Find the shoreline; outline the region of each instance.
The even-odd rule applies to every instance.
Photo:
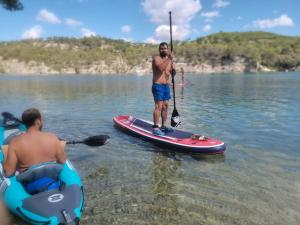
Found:
[[[55,75],[64,74],[98,74],[96,75],[122,74],[126,75],[133,74],[143,75],[152,74],[152,61],[149,59],[142,63],[131,66],[122,61],[120,64],[119,60],[115,60],[110,66],[104,62],[95,62],[89,65],[85,64],[78,66],[80,67],[67,66],[57,69],[51,67],[42,62],[30,61],[28,62],[20,61],[16,59],[4,60],[0,58],[0,74],[6,74],[31,75],[29,74],[38,75],[46,75],[51,74]],[[259,63],[249,64],[243,59],[237,57],[234,61],[226,62],[220,62],[216,64],[212,64],[210,61],[206,61],[197,63],[189,63],[181,61],[175,63],[177,71],[178,74],[182,68],[185,74],[195,74],[226,73],[235,73],[258,72],[276,72],[276,70],[262,65]]]
[[[56,70],[42,63],[31,61],[27,63],[14,60],[0,61],[0,76],[2,75],[33,76],[47,76],[51,75],[55,76],[66,75],[94,75],[98,76],[121,75],[128,76],[132,75],[143,76],[152,75],[151,62],[149,61],[143,64],[139,64],[133,67],[130,67],[126,64],[118,68],[104,64],[101,67],[99,64],[83,65],[80,67],[66,67]],[[208,62],[205,62],[197,64],[182,62],[177,62],[176,65],[177,75],[180,75],[180,71],[183,70],[185,74],[197,75],[206,74],[225,74],[232,73],[236,74],[253,73],[265,73],[298,72],[300,71],[300,67],[296,67],[290,70],[278,70],[264,66],[259,63],[249,65],[243,59],[238,59],[230,63],[224,63],[212,64]]]
[[[143,74],[125,73],[112,73],[108,74],[96,73],[79,73],[81,74],[75,73],[45,73],[41,74],[37,73],[36,74],[30,73],[0,73],[0,77],[23,77],[38,76],[42,77],[53,76],[152,76],[152,73]],[[256,72],[217,72],[205,73],[201,72],[197,73],[197,72],[190,73],[186,73],[185,76],[191,76],[212,75],[219,75],[234,74],[238,75],[247,74],[264,74],[285,73],[296,73],[300,71],[267,71],[269,72],[263,71],[258,71]],[[177,74],[176,77],[180,77],[182,76]]]

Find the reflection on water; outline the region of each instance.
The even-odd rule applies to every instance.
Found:
[[[86,195],[86,210],[81,224],[117,224],[124,225],[159,224],[190,224],[223,225],[241,224],[254,225],[300,225],[300,219],[300,165],[299,155],[300,125],[300,73],[276,73],[272,74],[234,74],[186,76],[189,83],[183,86],[175,86],[177,108],[184,122],[180,129],[193,131],[208,136],[219,138],[227,143],[226,155],[198,156],[175,152],[153,145],[138,138],[127,135],[113,127],[112,116],[120,114],[131,114],[148,120],[152,120],[153,100],[151,93],[151,76],[22,76],[0,76],[0,99],[1,111],[9,111],[19,116],[25,108],[34,106],[40,108],[45,117],[45,130],[51,130],[64,139],[81,139],[90,135],[107,134],[111,136],[110,143],[102,147],[93,148],[82,145],[67,146],[68,155],[83,177]],[[14,224],[20,225],[25,223],[15,219]]]

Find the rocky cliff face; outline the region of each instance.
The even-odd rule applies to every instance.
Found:
[[[59,71],[49,67],[44,63],[39,63],[32,61],[27,63],[18,61],[17,59],[3,60],[0,56],[0,73],[3,74],[39,74],[43,75],[52,74],[149,74],[152,72],[150,59],[145,60],[144,62],[138,65],[131,67],[124,62],[121,58],[117,58],[111,65],[104,64],[106,63],[102,61],[96,62],[88,65],[82,65],[74,67],[67,67],[63,68]],[[243,58],[237,58],[232,61],[224,61],[220,63],[214,63],[206,62],[197,64],[193,63],[186,63],[182,59],[178,62],[176,64],[177,69],[182,68],[187,73],[231,73],[256,72],[261,71],[266,72],[270,72],[275,71],[256,63],[248,64]]]

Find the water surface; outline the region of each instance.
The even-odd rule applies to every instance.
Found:
[[[191,75],[186,77],[189,83],[182,87],[176,86],[176,101],[178,110],[184,123],[180,128],[220,139],[227,143],[227,149],[224,155],[198,157],[172,152],[123,133],[114,128],[112,120],[114,115],[129,114],[148,120],[152,119],[153,102],[151,91],[151,76],[145,76],[11,76],[0,76],[0,111],[9,111],[19,116],[27,107],[36,107],[42,110],[45,121],[45,130],[55,132],[58,136],[68,139],[81,139],[91,135],[106,134],[111,136],[110,143],[102,147],[93,148],[82,145],[68,146],[68,155],[84,180],[86,197],[86,209],[81,224],[118,224],[122,225],[171,224],[181,225],[188,224],[223,225],[241,224],[246,225],[300,225],[300,131],[300,73],[272,73],[270,74],[239,74]],[[24,223],[14,218],[14,223],[20,225]]]

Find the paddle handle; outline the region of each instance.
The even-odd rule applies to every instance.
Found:
[[[76,141],[72,140],[74,141],[67,141],[66,144],[72,144],[85,143],[82,141]]]
[[[173,45],[172,30],[172,13],[173,12],[169,11],[169,15],[170,31],[170,40],[171,54],[173,51]],[[172,75],[172,79],[173,87],[172,85],[173,93],[173,97],[174,109],[176,109],[175,91],[175,80],[174,78],[175,74],[173,74],[173,59],[172,62],[172,72],[171,70]]]

